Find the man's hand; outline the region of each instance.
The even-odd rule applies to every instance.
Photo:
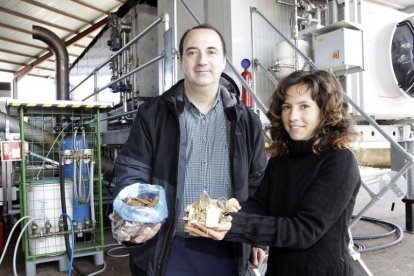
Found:
[[[252,269],[258,269],[263,263],[266,258],[266,253],[263,249],[256,247],[252,247],[251,250],[251,255],[249,261],[249,268]]]
[[[137,243],[143,243],[151,239],[157,234],[161,227],[161,223],[159,223],[151,227],[145,227],[141,233],[137,236],[131,239],[130,242]]]

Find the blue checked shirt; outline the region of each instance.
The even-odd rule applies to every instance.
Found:
[[[180,218],[186,216],[184,209],[187,205],[199,200],[202,192],[206,191],[210,198],[229,198],[233,196],[234,192],[231,184],[229,150],[229,132],[230,126],[225,114],[224,109],[220,95],[218,94],[217,101],[213,108],[205,115],[200,112],[197,107],[192,104],[187,97],[184,97],[185,105],[183,115],[185,119],[187,137],[186,162],[184,192]],[[184,221],[180,219],[177,228],[177,235],[184,235],[183,229]]]

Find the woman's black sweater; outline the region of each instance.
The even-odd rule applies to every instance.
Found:
[[[289,276],[298,275],[309,276],[314,275],[321,276],[352,275],[351,261],[348,249],[349,240],[348,227],[352,214],[356,196],[361,183],[360,173],[353,153],[347,149],[335,149],[323,151],[319,154],[314,154],[311,149],[311,141],[289,143],[289,156],[271,158],[261,185],[255,195],[242,205],[242,212],[232,214],[232,228],[224,239],[230,241],[245,242],[258,245],[265,245],[270,247],[266,275],[278,275]]]

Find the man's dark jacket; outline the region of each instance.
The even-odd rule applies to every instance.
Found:
[[[182,200],[186,162],[186,131],[183,113],[184,107],[183,95],[184,91],[184,82],[180,81],[162,95],[142,104],[139,109],[128,139],[115,161],[115,173],[116,179],[115,196],[126,186],[137,182],[161,185],[165,190],[169,214],[167,219],[156,236],[145,243],[132,247],[130,251],[130,267],[133,275],[164,275],[177,222]],[[257,115],[251,110],[243,105],[235,94],[230,92],[238,91],[237,87],[222,78],[220,82],[220,91],[226,116],[230,123],[230,155],[232,182],[236,199],[243,203],[256,191],[265,170],[267,160],[264,150],[264,141],[261,124]],[[250,246],[235,243],[235,251],[238,257],[240,275],[244,275],[250,253]]]

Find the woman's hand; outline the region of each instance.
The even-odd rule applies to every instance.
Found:
[[[252,246],[251,251],[251,255],[249,261],[248,267],[251,269],[260,269],[261,266],[265,260],[267,256],[265,250],[261,249],[262,248]]]
[[[191,236],[209,238],[215,240],[222,240],[231,228],[231,222],[227,222],[227,223],[217,226],[219,227],[212,228],[208,228],[204,225],[197,223],[186,223],[184,227],[184,231]]]

